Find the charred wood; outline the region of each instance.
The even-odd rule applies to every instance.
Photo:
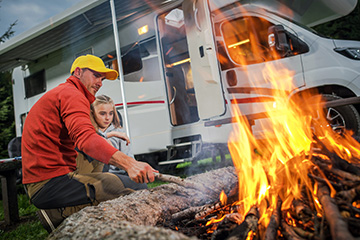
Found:
[[[321,204],[324,210],[325,216],[326,219],[329,224],[332,238],[338,240],[349,240],[354,239],[350,232],[349,232],[347,223],[343,218],[340,213],[337,206],[334,201],[330,196],[329,190],[327,186],[320,183],[319,186],[318,197]]]
[[[287,224],[283,219],[281,222],[281,226],[283,231],[282,232],[286,239],[289,240],[303,240],[303,238],[302,238],[298,235],[297,234],[293,229],[292,227]]]
[[[281,217],[281,212],[282,200],[279,198],[275,209],[270,219],[269,225],[268,226],[265,232],[265,240],[275,240],[276,238],[278,229],[280,225]]]
[[[335,197],[343,200],[348,203],[352,203],[356,198],[359,198],[360,194],[360,185],[356,187],[349,190],[341,191],[337,193]]]
[[[317,143],[321,145],[322,149],[330,159],[332,163],[332,167],[360,176],[360,168],[357,166],[348,162],[345,160],[341,158],[336,154],[330,151],[322,141],[315,135],[313,135],[314,141],[315,139]]]
[[[234,228],[234,230],[230,233],[228,238],[226,239],[229,240],[246,240],[250,232],[255,233],[257,232],[258,227],[259,213],[257,208],[256,207],[252,207],[242,223]]]
[[[358,237],[360,236],[360,219],[352,217],[351,217],[347,219],[348,221],[349,226],[349,230],[353,236]]]
[[[211,239],[214,240],[221,240],[226,239],[228,238],[230,233],[241,223],[242,217],[239,213],[234,213],[226,216],[223,221],[220,222],[217,227],[215,232],[212,234]]]
[[[353,182],[360,182],[360,177],[356,175],[350,173],[333,167],[328,166],[327,164],[321,163],[317,163],[317,164],[322,170],[326,170],[327,172],[332,173],[336,175],[337,175],[343,179],[347,179]]]
[[[205,207],[203,206],[197,206],[195,207],[191,207],[182,211],[172,214],[172,216],[171,218],[173,222],[174,223],[178,222],[184,219],[191,219],[195,218],[195,215]]]
[[[197,220],[201,219],[210,214],[210,213],[215,211],[221,208],[222,206],[220,202],[216,202],[215,204],[207,205],[202,207],[195,215],[195,219]]]
[[[343,186],[342,185],[329,180],[309,173],[308,176],[310,178],[317,181],[318,182],[322,182],[320,183],[326,184],[330,183],[334,188],[334,189],[339,190],[343,189]]]
[[[297,199],[294,199],[292,203],[293,210],[295,213],[297,218],[303,222],[305,223],[312,220],[313,216],[313,214],[310,208],[304,202]]]

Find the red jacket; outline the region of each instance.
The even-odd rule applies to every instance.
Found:
[[[49,91],[37,101],[30,111],[26,119],[22,136],[22,160],[23,182],[25,184],[39,182],[48,179],[63,175],[76,170],[76,160],[77,152],[74,150],[75,146],[80,150],[92,157],[107,164],[111,157],[117,150],[105,141],[106,140],[97,134],[95,129],[92,125],[89,117],[90,111],[90,104],[96,99],[76,77],[70,76],[66,82]]]

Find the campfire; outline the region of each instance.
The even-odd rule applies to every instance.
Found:
[[[292,78],[292,73],[284,68],[273,66],[269,63],[263,72],[264,78],[269,79],[275,91],[271,94],[275,101],[264,104],[265,116],[268,121],[263,134],[260,139],[253,136],[251,126],[247,120],[235,106],[232,110],[237,122],[228,143],[229,148],[238,177],[238,186],[228,193],[222,192],[217,203],[208,205],[190,208],[172,215],[172,221],[168,227],[188,235],[195,235],[201,239],[349,239],[360,236],[360,208],[360,203],[358,199],[360,195],[360,166],[359,162],[360,145],[353,137],[351,131],[344,129],[335,132],[327,120],[325,107],[320,95],[306,94],[289,99],[287,90],[292,86],[278,85],[277,79]],[[292,81],[282,81],[281,84],[291,84]]]

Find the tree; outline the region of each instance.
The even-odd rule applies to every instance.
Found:
[[[7,158],[8,156],[7,145],[10,140],[15,137],[15,133],[14,110],[13,104],[12,83],[12,74],[9,70],[5,72],[0,72],[0,137],[0,158]]]
[[[321,33],[332,38],[338,39],[359,40],[360,40],[360,29],[356,26],[359,26],[360,22],[360,4],[358,3],[355,9],[348,15],[344,17],[325,23],[314,27],[314,29],[320,33]]]
[[[12,72],[8,71],[0,72],[0,158],[7,158],[8,156],[7,145],[10,140],[15,137],[15,133],[14,110],[13,105],[12,82]],[[11,37],[14,33],[13,28],[17,23],[16,21],[11,24],[6,32],[0,36],[0,43],[4,42]],[[0,0],[1,4],[2,0]]]

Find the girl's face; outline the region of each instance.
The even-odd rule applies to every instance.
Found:
[[[108,127],[112,122],[114,117],[114,113],[113,106],[112,104],[98,104],[98,105],[94,107],[94,111],[93,112],[94,118],[98,125],[101,131],[102,130],[106,130]]]

